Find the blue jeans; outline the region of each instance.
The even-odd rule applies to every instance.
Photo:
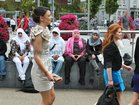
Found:
[[[57,61],[53,60],[52,61],[53,73],[57,74],[58,76],[61,69],[63,64],[63,60],[59,59]]]
[[[6,68],[5,57],[4,56],[0,56],[0,75],[6,75]]]

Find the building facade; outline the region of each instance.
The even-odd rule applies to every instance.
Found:
[[[113,20],[116,22],[117,22],[119,17],[124,15],[124,11],[127,10],[129,11],[129,15],[133,17],[134,18],[135,18],[139,17],[139,0],[118,0],[119,7],[117,11],[115,12],[117,13],[112,14],[110,18],[110,21]],[[107,13],[106,15],[105,8],[105,4],[106,0],[103,0],[98,13],[97,12],[98,21],[100,25],[104,25],[103,24],[105,17],[108,21],[108,17],[109,17]]]

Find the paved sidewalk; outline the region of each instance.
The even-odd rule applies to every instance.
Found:
[[[101,95],[102,91],[88,90],[66,89],[56,89],[56,97],[54,105],[94,105],[94,104],[97,100],[100,95]],[[26,93],[19,91],[17,90],[19,89],[4,88],[0,88],[0,105],[38,105],[40,98],[39,93]],[[124,92],[123,98],[122,105],[128,105],[128,104],[130,101],[132,96],[132,92],[128,91]]]

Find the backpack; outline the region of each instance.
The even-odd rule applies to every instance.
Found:
[[[127,53],[125,53],[123,57],[124,63],[124,64],[128,66],[132,64],[132,57]]]
[[[119,103],[117,98],[116,91],[115,87],[106,87],[106,88],[101,96],[100,96],[96,105],[119,105]]]

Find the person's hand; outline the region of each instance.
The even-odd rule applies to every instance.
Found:
[[[77,55],[76,62],[81,56],[82,55]]]
[[[55,60],[56,60],[60,57],[57,55],[56,55],[51,57]]]
[[[92,55],[92,59],[96,59],[96,57],[93,53]]]
[[[71,55],[71,56],[74,60],[75,62],[76,60],[76,59],[75,55]]]
[[[53,75],[49,73],[46,75],[49,81],[54,81]]]
[[[130,66],[125,66],[125,69],[129,71],[133,70],[134,69]]]
[[[22,63],[23,60],[23,57],[22,56],[18,56],[18,57]]]
[[[114,84],[112,80],[108,81],[108,87],[112,87]]]

